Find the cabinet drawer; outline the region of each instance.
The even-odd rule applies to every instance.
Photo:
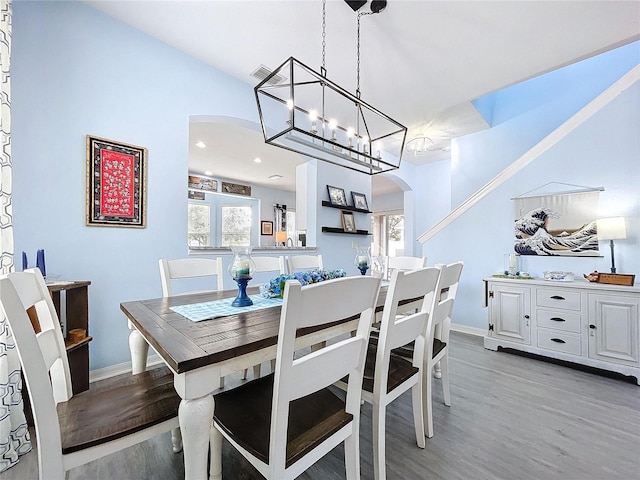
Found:
[[[549,307],[580,311],[581,309],[581,296],[580,292],[558,289],[548,289],[540,288],[536,290],[536,302],[537,306]]]
[[[561,332],[545,330],[538,330],[538,347],[543,349],[552,350],[578,356],[581,356],[581,341],[579,336]]]
[[[581,316],[579,313],[569,312],[562,310],[548,310],[538,309],[536,312],[536,316],[537,326],[552,329],[578,333],[580,333],[581,320]]]

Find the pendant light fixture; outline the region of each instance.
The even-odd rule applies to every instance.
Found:
[[[357,89],[354,95],[327,78],[325,61],[326,33],[326,0],[322,0],[322,63],[320,74],[293,57],[289,58],[254,88],[262,130],[266,143],[304,155],[371,175],[393,170],[399,168],[408,128],[361,100],[360,95],[360,17],[378,12],[357,13]],[[289,80],[275,84],[270,81],[277,75]]]

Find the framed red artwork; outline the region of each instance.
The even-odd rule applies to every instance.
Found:
[[[88,135],[86,139],[87,157],[86,223],[89,226],[111,226],[141,228],[146,228],[146,185],[147,169],[146,162],[147,152],[146,148]]]

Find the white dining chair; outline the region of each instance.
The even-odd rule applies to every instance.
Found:
[[[160,274],[163,297],[169,297],[173,295],[173,290],[172,286],[175,280],[182,280],[199,278],[204,277],[211,277],[213,287],[213,280],[215,279],[215,288],[211,288],[202,290],[185,292],[180,294],[195,293],[206,291],[215,290],[220,291],[224,290],[224,275],[221,256],[214,259],[200,258],[185,258],[169,260],[164,258],[159,260]]]
[[[61,480],[66,478],[69,470],[126,448],[178,427],[178,409],[180,401],[173,384],[173,375],[166,366],[136,375],[126,374],[91,383],[89,390],[73,395],[66,349],[59,322],[52,300],[39,269],[30,269],[23,272],[11,273],[0,280],[0,302],[14,338],[29,393],[37,440],[39,476],[41,480]]]
[[[432,313],[430,317],[427,328],[427,340],[424,357],[425,365],[424,369],[425,375],[424,387],[425,391],[423,397],[425,417],[425,430],[427,437],[431,438],[434,434],[433,427],[432,402],[432,372],[434,377],[442,379],[442,383],[444,402],[446,406],[451,406],[448,356],[449,352],[449,340],[451,320],[451,316],[464,262],[461,261],[447,265],[441,264],[435,266],[442,271],[441,272],[438,288],[438,294],[433,297]],[[412,358],[415,347],[412,343],[393,350],[394,354],[407,358]]]
[[[217,478],[221,470],[220,455],[223,437],[256,468],[261,475],[270,480],[294,479],[337,446],[343,443],[347,480],[360,479],[359,431],[361,390],[369,328],[373,318],[381,279],[368,276],[354,276],[325,281],[303,287],[295,279],[286,282],[278,337],[275,373],[215,396],[214,427],[212,431],[212,457],[210,477]],[[296,351],[296,332],[303,328],[316,327],[354,316],[359,317],[356,332],[351,336],[340,335],[331,345],[301,357],[293,358]],[[348,376],[346,400],[327,388],[344,376]]]
[[[272,272],[276,271],[282,274],[286,274],[285,260],[283,256],[252,256],[255,266],[254,273],[267,272]]]
[[[294,273],[295,271],[306,270],[323,269],[323,262],[322,255],[318,254],[319,255],[304,255],[290,256],[286,258],[288,270],[288,273]]]
[[[203,278],[210,279],[213,287],[215,281],[215,288],[184,291],[176,295],[184,295],[198,293],[205,293],[211,291],[220,291],[224,290],[224,274],[222,260],[221,256],[214,259],[200,258],[185,258],[169,260],[164,258],[159,259],[160,274],[163,296],[165,298],[174,295],[174,283],[181,282],[187,283],[191,280]],[[260,367],[256,365],[254,368],[254,376],[260,377]],[[242,380],[247,379],[247,370],[242,371]],[[220,378],[220,388],[224,388],[224,377]]]
[[[394,270],[408,271],[420,268],[425,267],[427,263],[427,257],[401,256],[385,256],[386,274],[386,278],[390,279]]]
[[[423,388],[424,348],[427,325],[433,298],[438,288],[440,273],[438,268],[431,267],[408,271],[394,270],[388,289],[378,335],[370,338],[369,343],[363,383],[363,400],[372,405],[374,479],[382,480],[386,478],[385,452],[386,410],[387,406],[405,392],[411,389],[414,426],[417,446],[425,449],[425,437],[423,411]],[[408,359],[392,354],[392,350],[413,341],[421,347],[416,349],[412,359]],[[410,314],[398,315],[401,301],[411,300],[417,298],[422,300],[416,311]],[[336,385],[343,388],[345,384],[343,380]]]

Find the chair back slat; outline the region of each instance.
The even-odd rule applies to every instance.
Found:
[[[391,276],[395,270],[405,271],[409,271],[425,267],[427,264],[427,257],[399,256],[385,256],[386,270],[386,278],[391,278]]]
[[[319,390],[319,385],[325,387],[348,375],[358,365],[359,354],[366,345],[366,339],[353,337],[344,340],[303,357],[303,359],[294,361],[291,370],[291,375],[297,380],[291,383],[290,400],[297,399]]]
[[[265,272],[271,272],[276,271],[282,274],[286,273],[285,261],[283,256],[273,257],[275,256],[252,256],[255,266],[254,273]]]
[[[160,273],[163,295],[163,297],[168,297],[173,295],[172,280],[187,279],[195,279],[205,277],[216,277],[217,282],[216,286],[209,289],[220,291],[224,289],[224,275],[222,263],[222,257],[215,258],[217,259],[195,258],[186,258],[170,260],[164,258],[159,260]],[[186,293],[196,293],[194,292],[183,292]]]
[[[289,275],[290,274],[296,271],[303,270],[324,269],[322,255],[318,255],[303,255],[291,256],[286,258],[288,270]]]
[[[353,277],[343,277],[309,285],[304,290],[304,307],[296,321],[299,328],[322,325],[337,320],[359,315],[371,305],[371,301],[377,298],[379,287],[375,294],[376,298],[371,298],[371,284],[380,284],[380,279],[369,277],[364,281],[353,281]],[[283,316],[285,312],[286,305],[283,304]],[[365,277],[354,277],[361,279]]]

